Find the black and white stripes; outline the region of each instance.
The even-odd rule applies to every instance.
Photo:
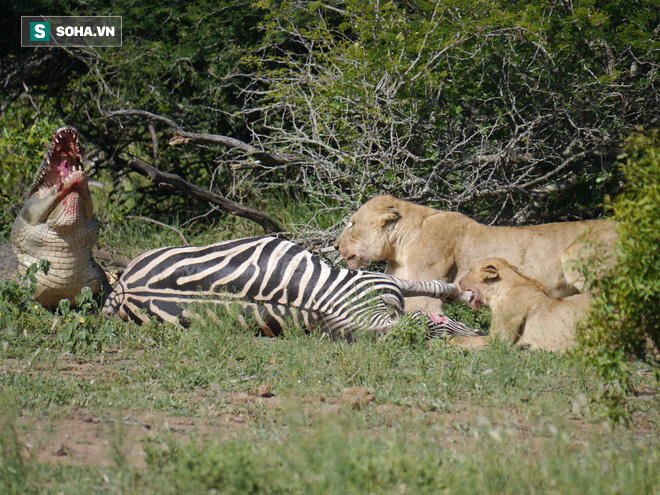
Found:
[[[104,314],[118,312],[123,319],[145,321],[154,316],[162,320],[186,325],[197,309],[219,305],[235,311],[243,327],[251,327],[250,320],[258,325],[264,335],[277,336],[287,324],[292,324],[307,331],[320,330],[336,338],[341,337],[351,339],[355,331],[366,330],[383,333],[396,324],[403,311],[404,296],[422,295],[447,299],[458,295],[457,286],[437,281],[431,282],[403,281],[384,274],[332,268],[309,252],[288,241],[272,237],[257,237],[222,242],[204,247],[171,247],[154,250],[137,257],[126,269],[104,307]],[[445,334],[475,335],[474,330],[440,315],[417,313],[412,317],[427,324],[432,335]]]

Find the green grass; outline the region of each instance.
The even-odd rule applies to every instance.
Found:
[[[276,339],[261,338],[235,329],[234,322],[197,321],[188,332],[167,324],[136,325],[113,320],[112,340],[103,352],[91,345],[72,355],[51,328],[54,315],[36,309],[23,316],[29,332],[0,331],[0,399],[4,421],[0,424],[2,493],[50,492],[79,493],[112,492],[151,493],[217,492],[330,493],[466,493],[470,492],[651,493],[658,490],[658,395],[630,398],[636,409],[633,423],[625,428],[603,424],[599,405],[591,401],[599,386],[591,372],[570,355],[527,351],[498,343],[481,352],[451,348],[443,342],[422,343],[400,339],[380,341],[365,337],[352,344],[296,334]],[[101,467],[79,458],[70,464],[51,454],[61,443],[74,450],[96,443],[106,445]],[[75,442],[62,437],[66,424],[83,415],[99,428],[93,440]],[[350,387],[362,387],[374,395],[373,403],[355,410],[341,397]],[[649,389],[656,385],[642,363],[634,363],[638,389]],[[26,452],[25,439],[38,433],[52,460],[45,462],[38,447]],[[189,431],[159,426],[180,418],[198,425]],[[275,399],[256,397],[262,383],[269,383]],[[138,426],[149,421],[149,434],[132,431],[134,416]],[[139,463],[127,453],[137,447],[145,452]]]
[[[107,321],[71,308],[53,315],[16,292],[12,301],[0,299],[0,493],[500,493],[656,493],[660,490],[658,448],[660,410],[655,377],[643,362],[630,362],[638,396],[627,397],[633,420],[625,427],[605,423],[606,411],[598,401],[602,385],[592,371],[570,354],[527,351],[498,342],[483,351],[458,350],[441,341],[422,342],[414,328],[404,328],[393,338],[380,341],[365,335],[352,344],[291,332],[282,338],[268,339],[240,330],[230,317],[196,319],[189,330],[156,322],[140,326],[115,319]],[[142,221],[129,219],[104,231],[100,244],[128,256],[159,246],[183,244],[176,231]],[[261,234],[260,229],[242,220],[226,219],[204,229],[192,225],[182,230],[191,243],[203,244],[228,238]],[[487,327],[489,315],[449,304],[446,313],[470,325]],[[345,393],[358,386],[373,395],[373,402],[356,406]],[[306,212],[281,210],[278,217],[284,225]],[[261,388],[270,388],[275,397],[262,397]]]
[[[235,440],[201,447],[191,444],[153,453],[148,462],[168,479],[176,479],[174,492],[214,489],[239,492],[250,491],[312,493],[390,493],[394,491],[409,491],[413,493],[463,492],[512,493],[555,490],[559,493],[573,492],[604,493],[614,490],[623,493],[647,493],[653,489],[653,472],[658,468],[658,459],[649,452],[637,451],[634,445],[620,446],[610,445],[602,449],[573,449],[569,440],[558,435],[547,440],[546,459],[539,463],[538,455],[505,434],[491,434],[477,431],[472,442],[463,452],[457,453],[442,446],[442,433],[430,425],[423,425],[426,435],[411,438],[410,426],[417,430],[421,429],[419,425],[403,425],[375,436],[368,435],[362,418],[338,418],[303,426],[297,425],[281,439],[266,439],[259,441]],[[621,454],[628,459],[623,463]]]

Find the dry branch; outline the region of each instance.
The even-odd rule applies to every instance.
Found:
[[[173,188],[184,195],[190,197],[216,205],[232,214],[254,221],[262,227],[267,234],[283,232],[283,229],[274,221],[263,213],[244,206],[226,198],[189,182],[178,175],[164,172],[150,164],[136,157],[131,157],[126,161],[133,169],[147,176],[159,187],[168,186]]]

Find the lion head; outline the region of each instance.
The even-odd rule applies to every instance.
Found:
[[[468,273],[459,282],[459,286],[462,291],[468,291],[472,294],[469,297],[469,303],[472,308],[477,308],[486,305],[492,290],[493,284],[500,279],[500,270],[502,270],[505,264],[508,265],[505,261],[499,258],[489,258],[473,265]]]
[[[470,306],[474,308],[488,305],[492,297],[501,292],[508,291],[513,287],[522,285],[531,286],[539,290],[546,295],[550,296],[547,288],[535,280],[523,274],[516,268],[511,265],[505,260],[501,258],[490,258],[481,261],[473,265],[467,274],[459,282],[459,286],[461,290],[470,292],[469,301]]]
[[[401,215],[397,205],[398,201],[395,197],[385,195],[376,197],[366,203],[351,216],[344,230],[336,240],[334,246],[347,261],[348,267],[353,270],[359,269],[364,263],[384,260],[389,258],[392,250],[393,236],[396,224]]]

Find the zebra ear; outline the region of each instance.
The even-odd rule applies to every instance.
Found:
[[[398,210],[395,206],[390,206],[385,209],[382,213],[380,217],[380,222],[382,227],[384,227],[391,223],[396,222],[400,218],[400,214]]]

